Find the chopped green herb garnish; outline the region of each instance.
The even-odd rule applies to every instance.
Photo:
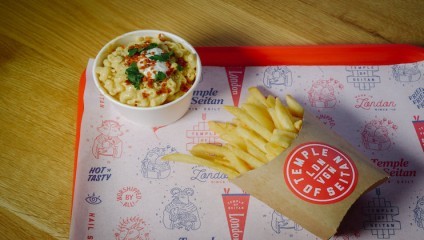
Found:
[[[128,50],[128,55],[131,56],[135,55],[136,53],[140,53],[144,51],[152,49],[158,47],[158,44],[156,43],[150,43],[147,47],[141,48],[132,48]]]
[[[161,81],[165,79],[166,78],[166,74],[164,72],[160,71],[158,71],[158,72],[155,76],[155,80],[157,81]]]
[[[144,76],[142,73],[140,73],[136,62],[133,62],[130,66],[130,67],[126,69],[125,74],[126,72],[129,81],[136,89],[140,89],[140,84]]]
[[[161,55],[154,55],[149,57],[150,59],[163,62],[167,61],[173,53],[174,52],[170,52],[166,53],[162,53]]]
[[[138,52],[138,48],[132,48],[128,50],[129,56],[133,56],[134,55]]]
[[[143,48],[143,51],[152,49],[158,47],[158,44],[156,43],[150,43],[147,47]]]
[[[183,66],[179,65],[178,64],[177,69],[178,71],[182,71],[183,70]]]

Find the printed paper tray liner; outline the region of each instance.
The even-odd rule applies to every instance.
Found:
[[[325,46],[267,47],[196,47],[204,66],[221,66],[225,67],[236,66],[260,66],[283,65],[384,65],[415,62],[424,60],[424,49],[408,45],[394,45],[347,45]],[[283,173],[287,155],[291,153],[296,146],[302,146],[302,142],[308,137],[313,136],[313,131],[319,131],[315,128],[306,131],[307,127],[316,123],[306,115],[304,127],[299,137],[287,151],[270,164],[260,169],[251,172],[232,182],[279,211],[296,221],[302,222],[306,228],[323,238],[327,238],[335,232],[339,223],[349,207],[362,193],[372,186],[372,182],[379,184],[384,177],[378,171],[374,174],[369,174],[367,166],[362,163],[355,163],[359,177],[357,186],[351,194],[339,202],[328,204],[317,204],[300,199],[286,184]],[[76,148],[74,166],[74,189],[78,160],[78,152],[81,140],[80,136],[81,122],[84,110],[84,95],[86,80],[84,71],[81,78],[79,90],[78,110],[76,136]],[[262,192],[271,187],[272,195],[278,188],[280,195],[287,194],[270,199],[265,196],[261,196]],[[262,189],[255,189],[255,185],[249,186],[243,186],[248,178],[253,178],[252,182],[261,182],[261,186],[269,186]],[[338,140],[336,144],[329,143],[344,152],[349,151],[350,147],[344,147],[345,141]],[[304,209],[299,209],[299,214],[293,212],[293,203],[305,205]],[[353,161],[358,161],[363,157],[354,152],[350,154]],[[283,206],[277,201],[281,198],[288,202]],[[321,135],[319,139],[309,138],[306,141],[316,141],[324,139]],[[263,174],[274,171],[273,178]],[[306,215],[313,220],[307,221],[301,221]],[[331,221],[324,216],[336,216]],[[361,176],[369,177],[366,181],[362,180]],[[315,226],[310,222],[318,222],[321,224]]]

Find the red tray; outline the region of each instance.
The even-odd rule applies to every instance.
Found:
[[[415,62],[424,60],[424,48],[410,45],[396,44],[387,44],[377,45],[370,44],[366,45],[349,45],[305,46],[270,46],[264,47],[258,46],[246,47],[248,46],[236,47],[197,47],[196,49],[202,61],[202,66],[221,66],[225,67],[234,66],[259,66],[282,65],[386,65]],[[79,142],[80,140],[80,129],[84,106],[83,98],[86,80],[86,70],[81,74],[78,96],[78,106],[76,132],[76,137],[74,163],[74,171],[72,195],[74,194],[75,180],[76,174]]]

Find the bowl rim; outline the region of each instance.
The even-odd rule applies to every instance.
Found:
[[[105,44],[97,54],[94,60],[92,69],[91,71],[93,79],[98,90],[107,98],[113,103],[125,108],[137,111],[152,111],[167,108],[172,106],[178,103],[184,99],[193,92],[201,80],[202,71],[202,67],[200,58],[197,52],[193,46],[185,40],[177,35],[166,31],[158,30],[150,30],[146,29],[144,30],[138,30],[130,32],[125,33],[116,37]],[[141,36],[150,36],[154,37],[161,33],[170,38],[175,42],[180,43],[187,49],[195,55],[196,59],[196,77],[194,83],[189,90],[177,99],[173,101],[158,106],[148,107],[141,107],[128,105],[119,101],[110,95],[101,85],[95,70],[99,61],[103,61],[103,59],[100,59],[116,42],[125,37],[129,36],[134,35],[134,37]]]

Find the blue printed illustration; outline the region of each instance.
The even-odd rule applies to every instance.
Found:
[[[392,67],[393,75],[394,79],[399,82],[414,82],[420,80],[422,74],[419,68],[417,63],[414,63],[410,64],[401,64],[395,65]]]
[[[148,150],[143,160],[142,161],[141,170],[143,177],[153,179],[163,179],[169,176],[171,171],[170,165],[168,161],[162,161],[161,158],[165,155],[176,152],[176,149],[168,145],[165,147],[156,147],[150,150]]]
[[[103,201],[100,198],[100,196],[96,196],[94,192],[93,193],[92,195],[88,194],[88,195],[85,199],[86,202],[90,204],[95,205],[99,204]]]
[[[102,125],[96,129],[101,133],[95,139],[92,148],[92,153],[97,160],[101,155],[106,156],[110,156],[114,158],[119,158],[121,157],[123,145],[121,140],[119,137],[124,133],[120,130],[121,126],[118,122],[111,120],[102,121]]]
[[[395,235],[395,231],[401,229],[401,223],[393,218],[399,214],[399,208],[392,206],[390,201],[385,200],[385,199],[380,197],[381,192],[379,188],[376,189],[377,198],[373,198],[373,200],[368,202],[368,206],[363,208],[364,212],[368,219],[364,223],[364,229],[371,231],[372,235],[376,235],[378,239],[389,239],[390,237]]]
[[[409,96],[409,100],[419,109],[424,109],[424,87],[419,87],[421,88],[417,88],[412,95]]]
[[[271,226],[274,231],[279,234],[280,232],[281,234],[281,230],[293,229],[297,231],[299,231],[303,229],[302,227],[284,216],[274,210],[274,211],[272,214]]]
[[[201,224],[199,215],[197,207],[191,202],[189,198],[194,195],[194,190],[191,188],[186,188],[183,190],[177,187],[171,189],[170,193],[171,192],[173,199],[165,208],[163,215],[163,220],[164,226],[168,229],[179,229],[183,228],[188,231],[192,230],[196,230],[200,228]]]
[[[268,88],[272,88],[273,85],[278,85],[291,86],[292,84],[292,74],[288,67],[284,66],[277,66],[273,67],[269,67],[265,70],[263,80],[264,85]]]
[[[413,211],[414,213],[414,220],[418,227],[424,230],[424,196],[423,196],[417,200],[416,206]]]
[[[349,66],[345,68],[347,72],[351,75],[347,76],[347,83],[351,83],[354,87],[359,89],[360,90],[369,90],[375,87],[377,83],[381,83],[381,81],[380,77],[375,74],[379,71],[379,66]]]

